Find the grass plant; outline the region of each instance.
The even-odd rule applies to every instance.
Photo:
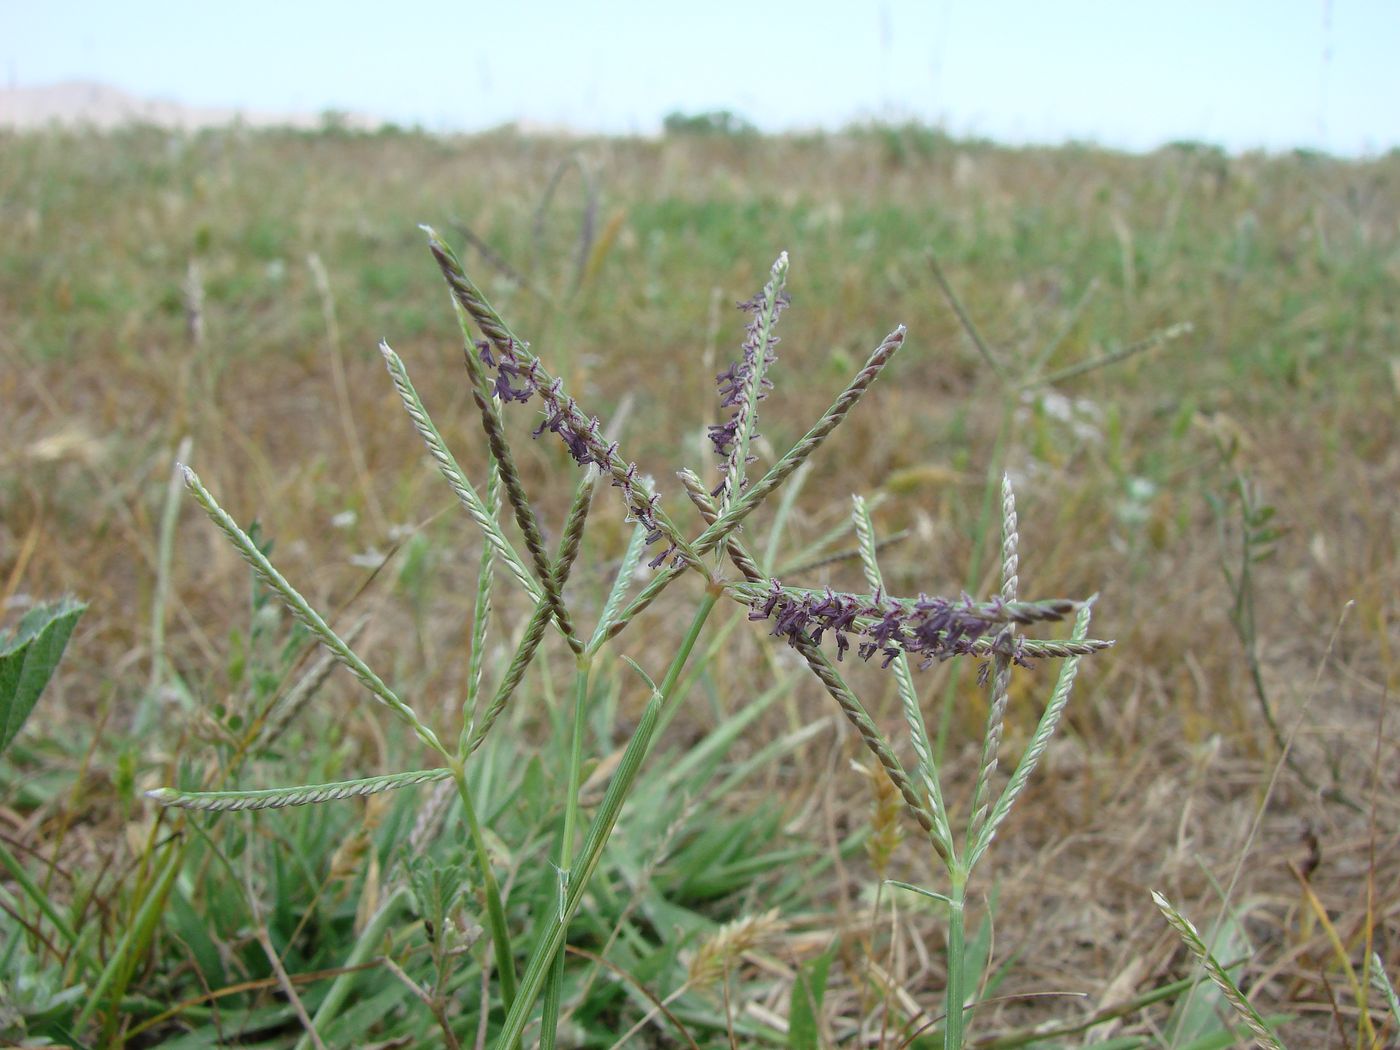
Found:
[[[523,931],[512,930],[464,767],[512,696],[503,689],[476,731],[462,733],[455,751],[338,636],[218,503],[189,468],[183,468],[189,492],[263,582],[361,684],[420,740],[440,766],[349,781],[245,791],[156,789],[147,794],[163,805],[207,811],[278,808],[364,796],[450,778],[456,785],[496,964],[495,998],[504,1017],[494,1045],[511,1048],[522,1039],[540,998],[539,1045],[556,1046],[564,988],[568,931],[619,816],[643,769],[661,718],[677,703],[680,677],[720,597],[736,600],[798,651],[855,728],[947,868],[948,982],[944,1045],[952,1050],[964,1046],[964,900],[969,877],[1028,780],[1063,715],[1079,658],[1110,644],[1087,639],[1088,604],[1064,600],[1025,602],[1018,598],[1019,532],[1011,484],[1003,481],[1001,591],[992,601],[893,598],[879,570],[871,518],[858,497],[854,523],[869,594],[794,589],[763,573],[734,530],[832,435],[905,340],[902,326],[890,334],[807,434],[752,485],[748,476],[760,403],[773,387],[777,320],[786,304],[787,255],[780,255],[762,292],[741,306],[752,314],[740,359],[718,376],[722,405],[733,410],[728,420],[709,429],[720,462],[718,486],[708,495],[688,471],[686,488],[706,526],[690,539],[663,509],[655,487],[603,437],[599,417],[589,416],[500,318],[433,230],[427,240],[453,294],[464,329],[467,373],[499,483],[530,553],[527,566],[505,538],[499,522],[464,477],[414,390],[403,363],[386,344],[382,349],[395,386],[435,462],[488,538],[479,592],[489,596],[497,551],[536,608],[535,622],[552,621],[576,661],[558,856],[556,906]],[[632,663],[652,694],[578,852],[579,804],[593,662],[684,569],[699,575],[704,586],[691,623],[659,685]],[[982,657],[992,696],[970,816],[961,844],[955,841],[910,669],[911,655],[929,665],[967,654]],[[588,645],[578,635],[563,589],[582,542],[595,484],[607,475],[646,545],[666,544],[647,566],[657,573],[630,604],[598,624]],[[584,472],[562,530],[560,548],[552,557],[545,551],[539,515],[526,493],[502,417],[503,406],[542,401],[544,418],[533,434],[555,433]],[[1013,666],[1048,657],[1065,659],[1065,669],[1026,753],[1004,789],[993,790]],[[840,661],[857,638],[858,657],[894,665],[917,766],[912,776],[819,644],[830,632]],[[1058,619],[1078,609],[1077,625],[1067,642],[1021,638],[1015,628]],[[527,631],[504,677],[517,684],[539,651],[539,629]],[[450,1046],[460,1041],[440,1004],[434,1011]],[[519,979],[516,964],[520,943],[534,945]],[[625,596],[629,577],[618,574],[611,590]],[[731,563],[745,584],[726,579],[724,563]],[[484,645],[484,616],[472,641]]]
[[[21,614],[37,595],[75,593],[89,603],[57,675],[0,757],[0,1039],[81,1046],[556,1045],[1210,1046],[1249,1040],[1249,1009],[1280,1044],[1381,1046],[1394,1037],[1394,803],[1374,786],[1393,779],[1395,488],[1395,158],[1231,157],[1184,146],[1137,158],[1088,149],[1009,151],[912,128],[853,129],[836,137],[672,136],[660,142],[240,132],[0,135],[0,197],[12,236],[0,258],[0,379],[12,436],[0,456],[0,599]],[[743,358],[725,371],[723,301],[757,287]],[[460,323],[453,327],[412,223],[436,215],[465,254],[429,241]],[[1118,644],[1081,664],[1090,604],[1020,596],[1092,593]],[[1149,887],[1183,916],[1220,915],[1191,945],[1160,920]],[[777,243],[790,248],[793,274],[754,266]]]

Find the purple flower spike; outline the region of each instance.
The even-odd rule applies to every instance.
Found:
[[[529,400],[530,392],[527,388],[516,389],[511,386],[506,370],[504,368],[498,373],[494,388],[494,392],[503,402],[518,401],[523,403]]]
[[[827,590],[821,593],[788,589],[772,579],[769,589],[751,599],[750,620],[773,619],[773,635],[787,636],[794,644],[801,638],[818,644],[827,632],[835,634],[838,660],[851,648],[851,635],[859,636],[856,654],[867,662],[878,653],[885,668],[901,652],[920,658],[923,669],[957,655],[986,652],[989,640],[995,652],[1025,666],[1029,660],[1023,639],[1006,628],[1008,624],[1058,619],[1074,608],[1074,602],[1008,603],[998,598],[978,604],[965,594],[955,601],[921,594],[915,600],[891,598],[879,592],[869,597]]]
[[[757,422],[755,403],[765,399],[773,384],[762,373],[777,359],[773,351],[779,339],[771,335],[763,346],[759,345],[762,340],[763,317],[773,283],[751,299],[737,304],[738,308],[754,316],[746,327],[741,360],[732,363],[716,377],[721,406],[734,409],[729,421],[709,426],[709,437],[718,456],[722,459],[721,469],[724,479],[714,496],[725,490],[732,465],[729,461],[746,420]],[[779,317],[791,300],[785,292],[778,291],[773,299],[771,324],[776,325]],[[756,384],[750,383],[757,373],[759,380]],[[775,283],[778,279],[779,270],[775,267]],[[786,264],[784,255],[780,261],[784,269]],[[755,404],[749,404],[750,390]]]

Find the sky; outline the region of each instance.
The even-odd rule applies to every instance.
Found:
[[[917,122],[1010,143],[1090,142],[1138,151],[1185,138],[1234,150],[1312,148],[1349,156],[1380,154],[1400,144],[1400,0],[923,0],[834,3],[821,0],[599,2],[542,0],[495,4],[417,0],[357,4],[347,0],[254,0],[225,4],[135,0],[0,0],[0,83],[11,88],[74,79],[102,81],[132,93],[199,105],[288,112],[352,111],[437,131],[474,131],[513,121],[612,133],[655,133],[668,113],[730,110],[766,131],[832,129],[864,121]]]

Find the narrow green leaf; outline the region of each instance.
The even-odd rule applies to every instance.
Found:
[[[896,880],[886,880],[886,884],[915,893],[946,904],[953,904],[950,897],[916,885]]]
[[[343,1013],[346,1000],[361,977],[360,968],[376,953],[391,925],[410,898],[410,891],[407,885],[401,883],[384,900],[369,921],[352,949],[341,964],[342,971],[333,982],[312,1019],[312,1026],[319,1034]],[[296,1045],[296,1050],[310,1050],[311,1036],[304,1033]]]
[[[819,1050],[819,1022],[830,966],[834,957],[836,945],[832,945],[826,952],[800,969],[797,980],[793,987],[790,1007],[787,1044],[790,1050]]]
[[[553,915],[542,921],[542,928],[519,984],[519,991],[494,1044],[497,1050],[515,1046],[522,1034],[543,984],[547,970],[563,943],[565,923],[577,912],[628,795],[650,750],[663,707],[674,698],[677,681],[718,596],[709,591],[701,600],[690,628],[682,642],[660,686],[656,686],[634,661],[623,657],[652,686],[652,696],[642,714],[594,817],[575,864],[563,917]]]
[[[39,908],[70,945],[77,946],[79,942],[79,936],[68,921],[56,907],[46,890],[34,881],[16,857],[0,842],[0,868],[6,869],[19,887]]]

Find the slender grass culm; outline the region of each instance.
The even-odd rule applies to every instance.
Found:
[[[1087,638],[1091,601],[1022,599],[1018,592],[1020,533],[1011,483],[1002,481],[1001,590],[988,599],[894,596],[884,585],[870,511],[856,496],[852,518],[868,591],[848,593],[799,587],[768,573],[743,540],[739,526],[817,451],[862,398],[907,338],[902,325],[887,335],[803,438],[761,475],[752,474],[759,408],[773,387],[777,324],[787,304],[788,256],[780,254],[761,293],[740,306],[749,316],[740,358],[716,378],[727,419],[709,428],[718,463],[718,485],[706,484],[696,471],[680,471],[681,485],[704,527],[687,530],[653,485],[494,310],[437,234],[427,228],[428,245],[447,283],[464,335],[465,365],[490,458],[484,494],[474,487],[427,413],[399,356],[385,343],[381,348],[393,384],[428,453],[484,539],[461,729],[455,740],[431,727],[309,604],[187,467],[183,479],[196,501],[288,609],[433,756],[434,766],[375,777],[256,790],[159,789],[149,794],[163,805],[208,811],[279,808],[372,794],[435,781],[457,794],[469,874],[463,876],[492,949],[478,982],[439,980],[459,998],[484,997],[470,1009],[450,1010],[438,993],[412,985],[452,1048],[484,1035],[494,1047],[557,1046],[568,993],[566,945],[619,816],[636,786],[656,736],[683,694],[683,676],[720,601],[736,603],[795,649],[855,729],[947,880],[937,889],[898,884],[936,898],[947,912],[947,982],[942,1044],[963,1047],[973,985],[965,959],[964,903],[970,878],[1030,777],[1064,713],[1079,659],[1112,643]],[[519,702],[518,687],[554,632],[573,660],[572,707],[558,724],[569,733],[555,851],[553,907],[512,918],[507,891],[469,773],[503,711]],[[667,666],[649,671],[628,660],[650,696],[594,808],[581,808],[588,721],[597,657],[678,578],[690,572],[705,585]],[[991,700],[967,814],[951,813],[916,687],[916,670],[960,655],[979,659]],[[556,435],[582,471],[555,549],[548,549],[538,508],[527,493],[502,416],[518,404],[539,413],[535,436]],[[600,479],[617,491],[633,534],[597,623],[585,629],[566,593]],[[1024,753],[1006,779],[998,776],[1013,671],[1048,658],[1063,660],[1057,683]],[[895,677],[908,744],[890,740],[840,671],[845,660],[876,661]],[[484,655],[496,587],[517,586],[534,609],[493,689],[488,686]],[[300,1013],[310,1046],[349,986],[339,978],[313,1018]],[[375,916],[374,935],[382,937],[404,892],[402,874]],[[1066,640],[1026,637],[1027,629],[1069,617],[1075,622]],[[404,856],[419,897],[447,876],[429,879]],[[634,595],[630,585],[644,563],[652,575]],[[506,516],[516,523],[521,547],[506,533]]]

